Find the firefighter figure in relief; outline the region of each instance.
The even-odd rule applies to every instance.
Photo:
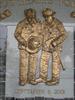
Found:
[[[45,20],[41,23],[36,17],[36,11],[34,9],[30,8],[30,9],[25,10],[25,18],[21,21],[18,24],[15,33],[15,38],[17,39],[19,46],[20,57],[19,72],[19,81],[20,85],[26,85],[24,84],[29,83],[35,85],[35,84],[43,82],[44,83],[47,85],[55,85],[59,83],[60,75],[60,73],[61,65],[64,70],[62,63],[61,62],[60,56],[62,45],[66,37],[66,33],[67,34],[62,23],[57,19],[54,16],[55,12],[53,11],[49,8],[45,8],[42,12],[43,16]],[[41,48],[42,50],[40,65],[39,67],[40,67],[39,77],[40,78],[36,79],[36,66],[38,53]],[[52,78],[51,80],[47,79],[48,75],[48,63],[51,57],[52,61]]]
[[[42,23],[42,28],[43,32],[42,33],[44,37],[43,39],[42,52],[41,58],[40,71],[40,78],[36,81],[41,82],[45,82],[47,86],[48,85],[55,85],[59,83],[60,76],[60,72],[61,66],[64,71],[64,67],[63,66],[60,58],[60,54],[62,49],[62,45],[67,35],[67,33],[64,28],[63,24],[57,19],[54,17],[55,12],[53,11],[49,8],[45,8],[42,12],[44,19],[45,19]],[[51,80],[47,79],[48,75],[47,77],[48,73],[48,63],[50,59],[48,58],[51,58],[52,59],[51,64],[52,62],[51,66],[52,64],[52,78]]]
[[[40,51],[40,46],[42,45],[42,41],[43,37],[41,34],[41,26],[40,21],[36,19],[36,11],[34,9],[30,8],[31,9],[28,9],[24,11],[25,15],[25,19],[24,19],[18,23],[15,33],[15,38],[17,39],[19,46],[20,57],[19,72],[19,81],[20,85],[25,85],[27,83],[33,84],[37,84],[35,74],[36,70],[37,56],[39,49]]]

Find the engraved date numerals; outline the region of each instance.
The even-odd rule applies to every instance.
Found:
[[[54,92],[54,94],[63,94],[61,95],[65,94],[65,90],[62,89],[58,90],[60,89],[55,89]]]

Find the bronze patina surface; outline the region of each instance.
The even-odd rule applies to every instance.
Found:
[[[26,83],[35,84],[42,82],[44,82],[48,85],[54,85],[58,83],[59,83],[61,67],[61,65],[63,69],[64,69],[60,58],[62,47],[64,41],[67,35],[67,32],[65,30],[63,25],[61,21],[60,21],[54,17],[55,12],[48,8],[44,9],[42,12],[44,19],[45,20],[41,23],[38,19],[37,21],[36,15],[36,11],[35,10],[30,8],[30,9],[25,10],[25,18],[21,21],[18,24],[15,32],[15,36],[18,42],[19,49],[20,55],[19,74],[20,72],[19,78],[19,82],[21,85],[25,85]],[[36,66],[38,53],[41,48],[42,50],[40,65],[40,74],[38,79],[36,79]],[[48,66],[49,58],[53,59],[52,60],[52,79],[50,80],[47,79],[48,73]]]

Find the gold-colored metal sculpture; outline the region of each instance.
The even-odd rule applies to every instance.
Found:
[[[1,14],[0,12],[0,21],[6,19],[6,18],[11,16],[12,14],[10,10],[8,9],[4,10]]]
[[[25,14],[26,18],[20,22],[19,23],[17,26],[15,33],[15,36],[18,41],[19,45],[20,55],[20,76],[19,74],[20,80],[20,84],[23,85],[27,83],[35,84],[37,83],[36,80],[35,75],[36,69],[37,55],[40,48],[42,44],[43,35],[41,33],[41,24],[36,18],[36,14],[35,10],[30,8],[30,9],[25,10]]]
[[[42,24],[43,29],[43,33],[44,37],[42,51],[43,49],[42,54],[41,61],[40,72],[41,70],[40,75],[40,81],[44,80],[47,85],[54,85],[58,83],[59,83],[60,71],[62,65],[63,70],[64,69],[61,62],[60,55],[62,44],[64,41],[67,35],[65,34],[67,33],[64,28],[63,24],[57,19],[54,17],[55,12],[48,8],[47,8],[45,9],[44,9],[42,13],[44,18],[45,18],[44,22]],[[51,80],[47,80],[48,68],[49,57],[52,58],[52,78]]]
[[[26,18],[24,20],[20,21],[18,25],[17,26],[15,33],[15,36],[17,40],[19,45],[20,57],[20,64],[19,69],[20,74],[19,77],[20,85],[25,85],[26,83],[35,84],[42,82],[46,83],[48,85],[53,85],[59,83],[60,71],[62,65],[62,69],[63,67],[61,62],[60,55],[62,44],[64,41],[66,36],[66,32],[63,25],[59,20],[54,17],[55,12],[48,8],[44,9],[42,13],[45,19],[42,23],[37,20],[36,17],[36,12],[35,10],[30,8],[30,9],[25,10],[25,14]],[[40,65],[40,74],[38,79],[36,79],[36,67],[38,52],[40,49],[41,47],[42,49],[42,51]],[[50,80],[47,79],[48,71],[48,66],[49,58],[52,58],[52,79]]]

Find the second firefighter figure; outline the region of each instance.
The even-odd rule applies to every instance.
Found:
[[[57,85],[55,84],[59,83],[60,75],[60,70],[62,65],[61,61],[60,56],[62,45],[66,37],[66,32],[63,25],[59,20],[54,17],[55,12],[48,8],[44,9],[42,13],[45,20],[41,23],[36,17],[36,11],[34,9],[30,8],[26,10],[25,11],[25,16],[24,20],[20,21],[17,26],[15,33],[15,38],[17,39],[19,47],[20,56],[19,73],[19,81],[20,85],[24,85],[28,83],[31,84],[35,85],[36,84],[42,82],[46,83],[46,85]],[[38,53],[41,48],[42,48],[42,51],[40,65],[40,74],[38,79],[36,79],[36,66],[37,61]],[[52,79],[50,80],[47,79],[48,71],[48,63],[50,56],[52,59]]]
[[[66,32],[64,27],[61,21],[60,21],[54,17],[55,12],[51,9],[49,8],[47,8],[42,11],[43,18],[44,16],[44,21],[42,23],[42,28],[43,32],[42,33],[44,37],[43,39],[42,52],[41,58],[40,69],[40,78],[36,81],[41,82],[45,82],[46,85],[55,85],[59,83],[60,75],[61,68],[64,70],[63,64],[62,64],[60,56],[61,55],[62,47],[64,41],[67,35],[67,32]],[[51,64],[52,62],[51,66],[52,64],[52,76],[51,80],[49,80],[47,79],[48,75],[48,63],[50,59],[48,58],[51,58],[52,59]]]

